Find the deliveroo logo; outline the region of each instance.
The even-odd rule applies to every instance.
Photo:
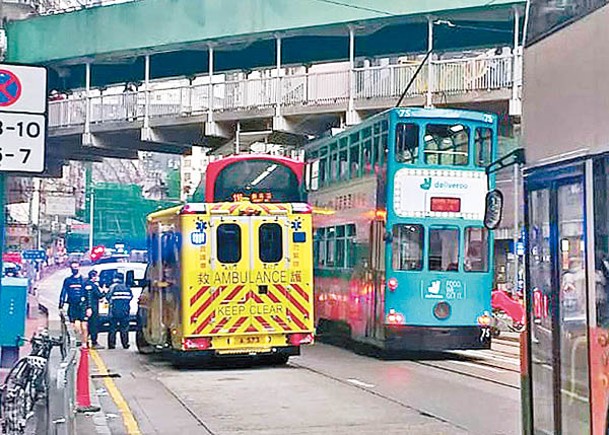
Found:
[[[420,186],[420,188],[424,190],[428,190],[431,188],[432,182],[432,178],[430,177],[426,177],[425,179],[424,177],[424,181]]]

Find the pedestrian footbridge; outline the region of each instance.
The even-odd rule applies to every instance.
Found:
[[[322,0],[236,0],[192,2],[188,0],[141,0],[13,21],[7,25],[8,61],[45,64],[51,69],[49,88],[59,91],[62,96],[49,102],[50,160],[93,159],[103,156],[135,158],[137,149],[181,153],[195,143],[213,148],[232,139],[239,132],[267,132],[271,141],[288,141],[295,135],[317,135],[331,127],[353,124],[371,114],[395,105],[409,83],[403,104],[470,107],[518,117],[521,80],[521,34],[525,1],[440,0],[425,2],[398,2],[390,0],[338,2]]]

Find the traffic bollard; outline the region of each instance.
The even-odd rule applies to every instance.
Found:
[[[89,350],[85,347],[81,347],[80,354],[80,359],[77,374],[76,396],[77,402],[77,412],[96,412],[100,410],[99,407],[91,405],[89,382]]]

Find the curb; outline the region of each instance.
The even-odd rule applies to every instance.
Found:
[[[111,435],[111,433],[106,415],[100,402],[98,394],[93,381],[90,379],[90,384],[92,388],[90,388],[91,394],[91,405],[99,407],[100,411],[93,413],[92,418],[96,433],[100,435]],[[78,433],[78,430],[75,432]]]

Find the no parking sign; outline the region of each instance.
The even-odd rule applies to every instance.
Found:
[[[4,64],[0,64],[0,172],[29,172],[38,173],[44,170],[46,133],[47,125],[46,121],[47,99],[47,73],[46,68],[40,67]]]

